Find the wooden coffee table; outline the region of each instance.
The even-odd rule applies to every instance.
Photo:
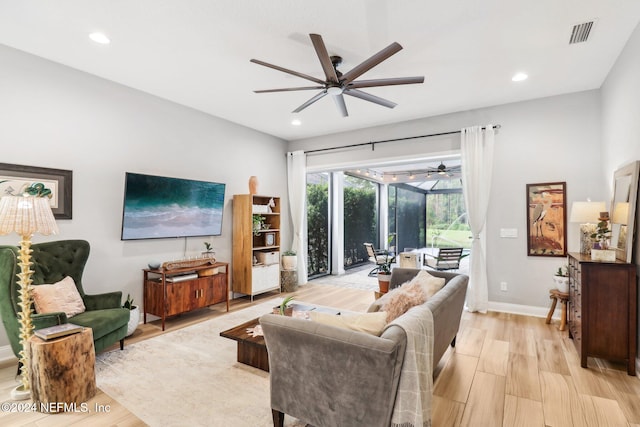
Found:
[[[230,329],[221,332],[220,336],[237,341],[237,361],[244,364],[269,372],[269,365],[268,354],[264,336],[259,336],[253,337],[247,331],[248,328],[253,328],[259,325],[259,318],[255,318]],[[295,303],[291,305],[294,310],[305,311],[315,311],[339,315],[341,310],[328,307],[324,307],[299,303]]]
[[[262,370],[269,372],[269,365],[267,349],[263,336],[258,336],[254,337],[247,333],[247,328],[253,328],[259,324],[259,318],[255,318],[235,327],[220,333],[221,336],[227,338],[237,341],[237,361]]]

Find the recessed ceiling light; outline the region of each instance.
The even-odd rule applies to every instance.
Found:
[[[293,119],[291,122],[291,124],[295,126],[299,126],[301,125],[301,121],[298,119]]]
[[[100,44],[108,44],[110,43],[110,39],[104,34],[100,32],[96,32],[89,34],[89,38],[93,41]]]
[[[524,73],[520,72],[518,73],[517,73],[512,77],[512,81],[517,82],[523,81],[527,79],[528,77],[528,75]]]

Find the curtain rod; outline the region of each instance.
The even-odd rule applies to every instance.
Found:
[[[461,129],[457,131],[453,131],[438,133],[423,135],[416,136],[391,139],[353,144],[335,147],[326,148],[304,151],[305,154],[336,150],[370,145],[373,152],[375,149],[375,144],[385,143],[390,142],[394,142],[406,140],[431,137],[448,135],[461,133]],[[494,125],[492,129],[500,129],[502,125]],[[485,126],[480,129],[485,130]]]

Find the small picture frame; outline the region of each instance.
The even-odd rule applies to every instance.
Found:
[[[265,246],[275,246],[275,233],[271,232],[267,232],[269,233],[264,233],[265,242]]]

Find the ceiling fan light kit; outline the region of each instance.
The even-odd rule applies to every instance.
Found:
[[[295,71],[252,58],[250,62],[293,75],[316,83],[318,86],[295,87],[276,89],[258,90],[254,93],[265,93],[320,89],[322,90],[292,112],[297,113],[303,110],[328,94],[332,96],[341,115],[346,118],[348,114],[343,95],[348,95],[389,108],[393,108],[398,104],[360,90],[362,88],[424,83],[424,76],[364,80],[356,81],[357,78],[401,50],[402,46],[395,42],[375,54],[344,74],[337,70],[338,65],[342,62],[341,56],[330,56],[321,36],[317,34],[310,34],[311,40],[325,75],[324,81],[314,77]]]

